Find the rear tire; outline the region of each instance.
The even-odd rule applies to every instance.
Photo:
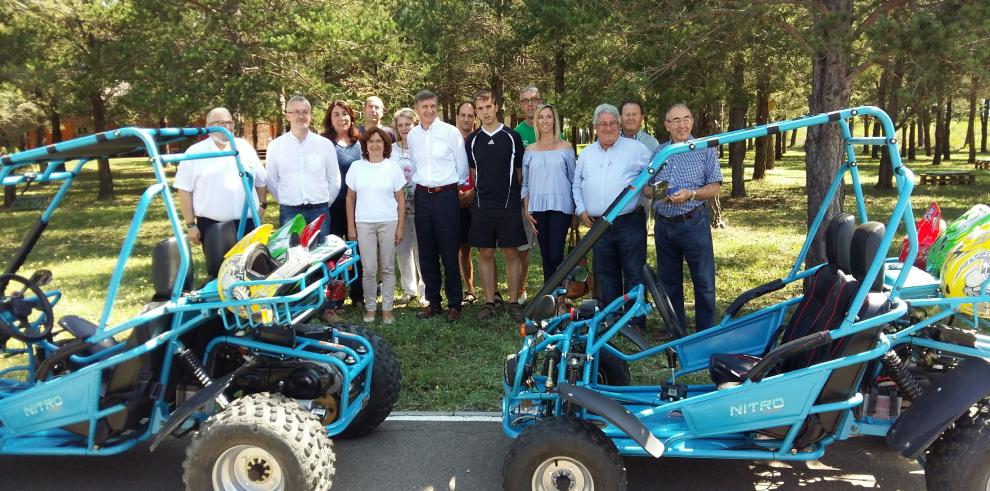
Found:
[[[193,438],[186,452],[183,480],[187,489],[202,490],[216,489],[225,490],[255,489],[264,490],[327,490],[331,488],[335,461],[332,443],[323,427],[316,418],[294,402],[266,393],[257,393],[238,399],[225,409],[209,418]]]
[[[372,376],[372,384],[367,405],[357,414],[351,422],[337,437],[344,438],[351,438],[366,435],[379,426],[391,412],[399,396],[401,381],[401,373],[398,361],[390,345],[376,333],[368,329],[354,325],[340,325],[334,327],[340,331],[358,335],[368,340],[372,346],[374,357]],[[353,348],[357,343],[341,339],[341,343]]]
[[[631,377],[628,363],[609,352],[601,350],[598,355],[598,383],[603,385],[622,386],[628,386],[631,381]]]
[[[990,490],[990,414],[985,403],[980,403],[957,420],[927,451],[925,470],[926,488],[933,491],[983,491]]]
[[[503,467],[503,488],[508,491],[539,491],[561,489],[572,489],[577,491],[606,490],[622,491],[626,489],[625,468],[615,446],[598,427],[588,422],[569,417],[555,417],[541,421],[526,428],[512,444],[506,456]]]

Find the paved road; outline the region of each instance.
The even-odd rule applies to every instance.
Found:
[[[510,443],[496,422],[462,422],[390,421],[371,435],[357,440],[336,440],[337,473],[333,488],[339,490],[483,491],[500,489],[502,460]],[[925,489],[920,466],[889,451],[878,439],[861,438],[833,445],[823,461],[804,463],[626,458],[630,490],[780,490],[797,489],[812,491],[869,488],[907,490]],[[188,439],[168,441],[153,454],[143,446],[119,456],[98,458],[27,457],[4,457],[0,462],[0,488],[13,490],[152,491],[182,489],[181,466]]]

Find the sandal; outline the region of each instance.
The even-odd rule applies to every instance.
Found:
[[[462,303],[467,304],[474,304],[476,300],[475,292],[471,291],[466,291],[463,296],[462,301]]]
[[[481,306],[477,314],[477,319],[480,321],[486,321],[492,319],[496,314],[496,307],[494,303],[488,302]]]
[[[525,318],[524,312],[522,306],[517,302],[510,302],[507,307],[508,313],[511,319],[515,322],[524,322]]]

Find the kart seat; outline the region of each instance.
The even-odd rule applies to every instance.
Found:
[[[217,223],[210,231],[203,243],[207,272],[210,278],[216,278],[224,259],[224,255],[238,242],[237,235],[237,222],[231,220]]]
[[[850,250],[855,224],[855,217],[847,212],[837,216],[830,221],[825,234],[827,264],[817,271],[806,284],[805,296],[795,310],[788,324],[782,327],[770,340],[763,353],[758,356],[746,354],[714,354],[710,356],[709,370],[713,381],[718,385],[740,383],[747,374],[775,345],[775,342],[779,336],[782,344],[823,329],[825,323],[831,322],[836,327],[843,317],[835,314],[837,309],[842,308],[841,315],[847,310],[846,306],[857,289],[851,285],[853,278],[845,274],[851,271],[850,260]],[[792,368],[789,364],[785,364],[783,369]],[[778,333],[783,330],[783,337]]]

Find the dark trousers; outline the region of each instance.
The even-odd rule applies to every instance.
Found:
[[[347,238],[348,226],[346,212],[346,202],[343,200],[338,200],[331,204],[329,215],[330,220],[329,233],[345,239]],[[351,283],[348,287],[348,295],[354,305],[357,305],[363,301],[363,285],[361,279],[363,270],[360,261],[355,266],[358,280]],[[341,192],[346,194],[346,188]],[[360,254],[360,251],[356,249],[356,253]]]
[[[639,207],[634,211],[618,217],[612,225],[593,246],[593,267],[596,284],[599,285],[602,304],[607,305],[642,281],[642,268],[646,260],[646,233],[645,216]],[[643,320],[639,317],[634,324],[642,325]]]
[[[460,240],[460,210],[456,188],[434,193],[417,188],[414,195],[415,205],[415,222],[421,272],[425,285],[425,296],[432,307],[441,307],[441,261],[443,262],[444,278],[444,285],[449,308],[460,308],[463,296],[458,259]]]
[[[531,213],[536,221],[537,238],[543,263],[543,277],[545,283],[556,270],[563,260],[567,235],[573,216],[559,211],[543,211]],[[529,226],[528,222],[523,226]]]
[[[195,221],[200,233],[200,240],[205,254],[206,246],[206,240],[207,236],[214,228],[220,222],[209,218],[196,216]],[[246,234],[256,228],[253,219],[249,218],[246,224],[244,233]],[[234,220],[235,228],[239,226],[241,220]]]
[[[709,213],[706,205],[702,205],[704,209],[689,219],[681,222],[667,222],[658,216],[654,226],[659,282],[665,290],[682,325],[687,329],[684,304],[683,273],[683,262],[687,262],[689,268],[694,290],[696,321],[696,330],[700,331],[714,325],[715,317],[715,265]]]

